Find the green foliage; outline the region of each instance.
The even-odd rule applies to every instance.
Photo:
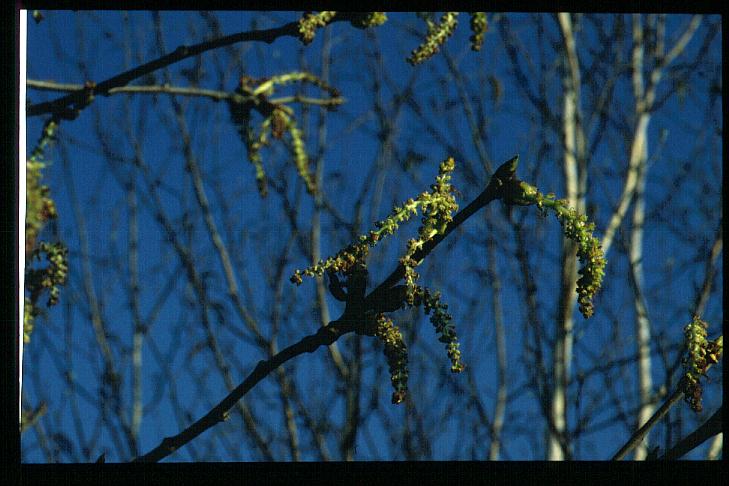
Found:
[[[421,263],[424,246],[438,235],[445,235],[453,218],[452,213],[459,208],[453,195],[455,190],[451,185],[451,173],[455,167],[455,160],[451,156],[440,164],[435,184],[415,199],[410,198],[400,206],[395,206],[389,216],[375,224],[376,228],[336,254],[301,271],[297,269],[291,277],[291,282],[301,285],[303,276],[313,277],[328,272],[333,295],[340,300],[347,300],[349,309],[352,291],[345,295],[335,274],[340,273],[348,277],[347,287],[351,287],[352,277],[363,268],[366,272],[366,259],[370,248],[382,239],[398,230],[400,223],[407,221],[420,210],[422,216],[417,238],[408,240],[405,254],[400,259],[405,284],[388,289],[379,303],[371,305],[369,309],[362,308],[360,334],[377,335],[386,343],[386,353],[395,389],[392,403],[399,403],[406,394],[406,374],[407,350],[397,329],[383,313],[399,309],[402,305],[423,306],[435,328],[439,341],[444,343],[451,363],[451,371],[459,372],[464,369],[455,328],[447,305],[441,302],[439,293],[417,285],[418,275],[415,269]],[[556,200],[554,194],[544,195],[535,187],[515,177],[519,156],[515,156],[497,169],[484,193],[509,205],[536,205],[544,215],[549,209],[555,213],[566,237],[577,243],[577,253],[582,265],[577,285],[579,308],[585,318],[591,317],[594,312],[592,299],[601,286],[606,261],[598,240],[592,235],[595,225],[569,205],[566,200]],[[374,312],[377,320],[373,322]],[[360,284],[359,291],[364,292]]]
[[[30,293],[30,301],[35,304],[39,299],[41,293],[47,289],[49,296],[47,302],[47,307],[57,304],[59,297],[60,290],[58,286],[64,284],[68,274],[67,249],[62,243],[54,243],[40,242],[38,246],[34,249],[31,255],[31,262],[45,258],[48,265],[42,268],[29,268],[26,274],[26,288]]]
[[[423,306],[425,314],[430,316],[430,320],[434,327],[439,341],[445,344],[445,348],[451,363],[451,372],[460,373],[466,368],[461,359],[458,339],[451,315],[447,312],[448,306],[440,300],[440,291],[432,292],[426,288],[417,285],[414,296],[414,301],[411,306]],[[407,394],[408,364],[407,349],[399,329],[393,324],[391,319],[380,312],[377,317],[377,330],[375,334],[385,345],[384,353],[388,363],[393,389],[392,404],[400,404]],[[390,307],[390,310],[395,310],[403,304],[405,297],[402,293],[394,292],[399,298],[399,305]]]
[[[33,304],[31,300],[25,296],[24,301],[23,334],[23,342],[27,344],[30,340],[31,335],[34,329],[34,324],[35,318],[39,311]]]
[[[54,201],[50,196],[50,190],[47,186],[40,183],[42,176],[42,170],[46,165],[40,161],[28,160],[26,164],[26,197],[25,248],[26,254],[30,253],[35,245],[36,240],[39,233],[48,221],[57,217],[57,213]]]
[[[350,12],[322,11],[317,13],[306,12],[299,21],[299,39],[306,45],[312,42],[318,29],[322,28],[330,23],[339,15],[345,15],[352,26],[362,29],[374,27],[384,24],[387,20],[386,12],[364,12],[360,13]],[[411,54],[407,61],[413,65],[422,63],[437,53],[441,47],[452,34],[457,26],[457,18],[460,12],[444,12],[439,22],[434,21],[432,12],[419,12],[418,16],[426,22],[427,32],[424,40]],[[488,25],[486,12],[471,12],[470,26],[472,33],[470,39],[472,51],[480,51]]]
[[[471,49],[474,51],[480,51],[483,44],[485,32],[486,32],[488,28],[487,18],[485,12],[472,12],[471,15],[470,24],[472,35],[469,39],[471,42]]]
[[[448,305],[440,302],[440,292],[432,292],[426,288],[418,287],[416,294],[416,298],[415,305],[423,305],[426,314],[431,314],[430,320],[439,336],[438,340],[446,345],[447,354],[451,362],[451,372],[458,373],[463,371],[465,367],[461,360],[461,355],[455,327],[452,322],[452,316],[447,313]]]
[[[307,12],[299,21],[299,37],[304,44],[308,44],[312,42],[314,38],[317,29],[324,27],[333,20],[337,13],[336,11],[322,11],[318,13],[313,13]]]
[[[458,12],[444,12],[439,23],[436,23],[428,17],[425,18],[428,30],[424,41],[419,47],[412,51],[411,56],[406,60],[413,65],[419,64],[433,56],[453,33],[457,25]]]
[[[502,190],[502,199],[506,204],[515,205],[536,205],[543,214],[549,209],[554,212],[562,227],[565,236],[577,243],[577,254],[582,265],[578,272],[581,276],[577,282],[577,289],[579,309],[585,318],[591,317],[594,312],[592,300],[601,287],[606,261],[598,239],[592,234],[595,229],[594,223],[588,221],[587,217],[568,205],[568,201],[561,199],[555,199],[554,194],[550,193],[545,196],[535,187],[523,181],[513,178],[506,182]]]
[[[313,41],[317,30],[324,27],[333,21],[337,15],[337,11],[323,11],[316,13],[306,12],[299,21],[299,37],[303,44],[307,45]],[[352,26],[360,29],[364,29],[378,26],[384,24],[387,20],[386,12],[347,12],[347,16]]]
[[[387,16],[385,12],[366,12],[362,14],[357,16],[349,22],[355,27],[362,29],[374,27],[384,24],[387,20]]]
[[[384,344],[394,390],[392,400],[394,404],[401,403],[407,392],[407,349],[399,330],[383,312],[393,312],[406,304],[410,306],[423,306],[426,314],[431,314],[430,319],[435,328],[441,342],[445,343],[453,372],[460,372],[465,368],[460,359],[459,345],[451,317],[446,311],[448,306],[440,301],[440,294],[419,286],[415,283],[419,277],[414,268],[421,263],[414,254],[438,234],[444,235],[449,224],[453,220],[452,213],[459,208],[453,195],[455,189],[450,185],[451,173],[455,168],[455,160],[450,157],[440,164],[436,182],[415,199],[410,198],[400,206],[395,206],[389,216],[375,224],[377,229],[359,237],[357,242],[352,243],[336,254],[301,271],[297,269],[291,277],[291,282],[301,285],[303,276],[329,275],[331,293],[336,299],[348,302],[348,307],[357,300],[352,298],[354,291],[364,296],[364,280],[355,277],[366,274],[366,258],[370,248],[375,246],[380,240],[398,230],[400,224],[407,221],[420,210],[422,216],[417,238],[408,240],[406,254],[399,260],[405,271],[405,284],[390,288],[380,300],[374,304],[372,309],[361,309],[364,313],[360,318],[362,322],[358,333],[377,336]],[[348,293],[344,294],[337,272],[347,277]],[[369,322],[373,311],[376,315],[371,328]]]
[[[297,71],[280,75],[276,75],[269,78],[264,78],[258,81],[258,86],[251,91],[254,96],[262,96],[269,97],[273,95],[276,86],[284,86],[299,82],[304,83],[308,83],[318,87],[329,94],[331,98],[335,98],[339,97],[339,91],[328,85],[323,81],[311,73],[305,72],[295,72]],[[250,78],[246,78],[247,83],[254,81]]]
[[[692,322],[684,327],[684,339],[686,354],[682,361],[684,372],[682,384],[685,399],[691,409],[698,413],[702,411],[702,399],[703,389],[699,379],[706,376],[707,368],[713,364],[717,363],[723,351],[723,335],[713,342],[706,339],[708,324],[695,315]]]
[[[34,325],[34,320],[41,312],[38,303],[44,293],[49,293],[45,306],[50,307],[58,303],[60,292],[60,286],[65,284],[68,274],[67,248],[61,242],[53,243],[41,242],[32,251],[30,261],[26,262],[25,289],[31,296],[25,298],[24,317],[24,342],[29,342]],[[44,259],[48,265],[40,267],[32,267],[33,263]]]
[[[406,254],[399,260],[405,269],[405,281],[407,288],[407,303],[412,305],[416,290],[416,281],[419,277],[414,268],[422,262],[414,260],[414,253],[421,249],[425,243],[438,234],[444,234],[448,223],[452,221],[451,213],[457,211],[458,207],[452,194],[454,190],[450,184],[451,174],[455,167],[455,162],[452,157],[441,163],[438,176],[435,184],[431,185],[432,193],[424,192],[418,198],[421,204],[424,215],[421,220],[422,224],[418,231],[418,239],[409,239]]]
[[[294,117],[287,117],[285,125],[291,135],[295,165],[298,173],[305,183],[307,190],[311,194],[316,194],[316,189],[315,182],[309,170],[309,160],[305,148],[302,131],[297,127]]]
[[[302,283],[302,275],[311,277],[323,275],[327,270],[346,274],[355,263],[365,261],[370,247],[374,247],[382,238],[392,234],[399,228],[399,224],[408,220],[420,210],[423,216],[418,239],[411,239],[408,243],[408,249],[401,261],[406,268],[406,282],[411,293],[415,291],[415,281],[418,275],[414,273],[414,267],[420,263],[413,260],[413,253],[440,232],[444,232],[448,222],[452,220],[451,212],[458,209],[452,194],[453,189],[450,184],[450,172],[454,171],[455,163],[453,159],[449,158],[441,164],[435,184],[431,185],[432,192],[424,191],[414,201],[411,197],[400,206],[395,206],[387,218],[376,223],[377,230],[370,230],[368,234],[359,236],[358,241],[351,244],[333,256],[318,262],[302,271],[297,269],[290,280],[298,285]]]
[[[401,403],[407,394],[408,362],[407,348],[405,344],[401,333],[398,327],[394,325],[392,320],[383,314],[377,315],[377,327],[375,335],[384,344],[384,353],[387,360],[391,377],[391,381],[394,391],[392,395],[392,403],[397,404]]]
[[[26,201],[25,246],[26,261],[25,278],[25,290],[29,295],[24,298],[23,341],[28,343],[34,327],[35,318],[41,313],[38,302],[43,294],[47,292],[49,296],[45,306],[50,307],[58,302],[60,291],[59,286],[64,284],[68,275],[67,250],[61,242],[50,244],[44,241],[38,242],[38,237],[48,221],[57,218],[56,206],[50,195],[50,189],[41,183],[43,169],[47,166],[42,160],[44,151],[53,140],[58,126],[57,120],[50,118],[44,126],[41,137],[26,163]],[[33,263],[45,259],[47,263],[46,267],[34,267]]]
[[[297,172],[304,182],[309,193],[314,195],[317,190],[314,179],[309,170],[309,161],[305,146],[303,135],[296,122],[294,111],[287,103],[296,102],[322,105],[331,110],[344,101],[337,90],[329,86],[313,74],[305,72],[293,72],[261,79],[254,79],[248,76],[242,76],[234,98],[229,103],[232,118],[246,147],[249,160],[254,167],[257,186],[262,197],[267,196],[267,187],[266,176],[260,151],[270,143],[269,134],[275,139],[282,140],[287,132],[290,137],[290,147]],[[293,84],[294,83],[309,83],[328,93],[329,99],[320,99],[297,97],[271,98],[275,93],[276,88]],[[263,118],[257,128],[252,120],[253,111],[258,112]]]
[[[407,394],[408,366],[408,360],[407,347],[399,330],[393,323],[391,319],[381,312],[376,316],[376,330],[374,334],[384,345],[384,353],[388,363],[393,388],[392,403],[397,404],[401,403]],[[440,292],[432,292],[426,288],[418,286],[415,293],[415,301],[410,305],[423,306],[425,313],[430,315],[430,320],[436,331],[439,341],[445,344],[446,351],[451,363],[451,372],[458,373],[464,370],[465,366],[461,360],[461,355],[455,327],[452,322],[452,316],[447,313],[448,306],[440,301]],[[404,304],[405,294],[398,291],[403,287],[399,286],[391,295],[396,296],[397,302],[391,302],[395,305],[386,306],[385,310],[392,311],[399,309]]]

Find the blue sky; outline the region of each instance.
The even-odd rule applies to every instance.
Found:
[[[83,238],[87,238],[93,285],[111,334],[116,361],[124,375],[123,399],[130,400],[129,346],[133,324],[126,291],[129,215],[125,183],[138,185],[140,310],[147,317],[160,304],[143,353],[145,411],[138,450],[144,453],[200,416],[226,394],[220,374],[210,370],[210,352],[188,353],[202,338],[194,294],[150,207],[144,176],[132,166],[135,138],[159,185],[160,202],[194,256],[212,297],[222,305],[222,319],[210,316],[237,384],[266,355],[225,327],[243,328],[227,299],[222,270],[195,203],[168,97],[114,95],[98,98],[74,121],[62,123],[58,144],[47,155],[46,181],[59,208],[57,236],[70,247],[71,277],[59,304],[36,330],[24,356],[24,401],[50,404],[44,428],[62,431],[76,445],[99,433],[92,459],[105,450],[109,461],[129,459],[129,450],[120,454],[112,431],[101,426],[93,403],[102,362],[84,298]],[[480,53],[470,51],[467,15],[443,49],[464,79],[462,87],[476,115],[483,117],[482,142],[488,164],[479,162],[457,83],[445,81],[450,72],[443,52],[415,69],[404,60],[419,41],[409,25],[424,30],[413,14],[399,13],[369,33],[340,22],[320,32],[307,48],[291,37],[203,53],[201,88],[233,90],[241,73],[258,78],[302,69],[321,75],[322,47],[328,37],[331,48],[330,80],[347,102],[326,117],[326,142],[322,154],[327,199],[350,223],[361,188],[377,180],[379,189],[366,191],[359,234],[387,215],[391,206],[429,188],[440,161],[452,154],[457,162],[454,180],[462,207],[482,191],[494,167],[518,153],[521,159],[518,175],[546,192],[563,193],[561,140],[525,95],[505,47],[501,20],[489,14],[490,28]],[[707,61],[693,68],[687,87],[663,80],[656,97],[680,88],[686,97],[671,96],[653,116],[649,130],[649,167],[644,251],[645,293],[656,338],[653,371],[656,390],[666,381],[666,366],[673,366],[678,350],[660,351],[679,342],[705,271],[705,260],[721,219],[721,96],[712,98],[711,84],[721,79],[721,32],[702,45],[717,17],[707,16],[683,55],[670,67],[680,70],[701,54]],[[492,296],[487,270],[486,217],[494,230],[506,328],[509,393],[503,459],[543,459],[544,424],[531,391],[523,354],[529,328],[512,226],[497,202],[474,217],[437,249],[422,268],[421,283],[441,289],[460,334],[461,348],[488,413],[492,414],[496,385]],[[253,171],[224,103],[182,99],[195,156],[203,171],[214,216],[231,250],[245,302],[268,336],[275,295],[268,283],[291,232],[281,195],[272,190],[264,201],[257,195]],[[48,12],[42,23],[28,22],[28,78],[68,83],[100,81],[159,56],[151,12]],[[432,425],[430,459],[483,459],[483,448],[460,449],[461,435],[473,418],[473,407],[457,401],[468,379],[448,373],[448,361],[426,318],[400,310],[394,318],[405,334],[411,354],[429,352],[425,365],[410,370],[411,393],[418,407],[432,407],[432,416],[450,408],[447,419]],[[588,322],[576,313],[575,374],[604,360],[628,358],[634,354],[632,297],[625,254],[619,242],[630,234],[627,220],[609,253],[605,287]],[[588,125],[588,140],[605,131],[590,157],[588,200],[601,238],[624,181],[633,101],[629,75],[618,77],[608,123]],[[506,14],[529,87],[552,114],[561,114],[561,82],[553,45],[561,39],[553,15]],[[381,351],[364,339],[363,408],[378,388],[379,411],[364,419],[355,459],[403,459],[401,444],[385,444],[386,431],[404,419],[406,409],[389,405],[389,382]],[[559,225],[552,215],[542,220],[533,209],[516,208],[511,217],[524,233],[536,282],[540,320],[553,335],[559,270]],[[296,240],[283,267],[283,301],[293,317],[283,318],[277,339],[280,349],[317,330],[313,280],[294,289],[287,276],[310,263]],[[628,365],[609,377],[620,384],[606,386],[605,377],[588,377],[578,406],[568,412],[571,423],[596,396],[595,424],[631,411],[635,377]],[[326,402],[336,384],[323,348],[286,366],[313,411]],[[262,154],[270,178],[283,174],[287,201],[296,203],[297,219],[306,241],[314,207],[280,145]],[[200,41],[207,24],[196,12],[161,12],[165,52]],[[577,459],[606,459],[628,438],[628,431],[615,419],[574,444]],[[223,35],[255,28],[271,28],[296,19],[300,13],[216,13]],[[370,285],[389,274],[418,223],[412,222],[401,235],[372,253]],[[251,391],[250,398],[261,421],[274,425],[282,420],[271,376]],[[201,457],[206,446],[240,440],[234,429],[242,427],[238,416],[219,439],[214,428],[167,460],[189,461]],[[705,413],[697,418],[683,404],[675,408],[684,434],[709,417],[721,402],[720,369],[706,388]],[[606,45],[596,36],[593,22],[583,19],[578,47],[583,67],[598,63]],[[352,235],[329,215],[322,216],[322,256],[329,256],[348,243]],[[722,259],[704,317],[714,338],[722,321]],[[175,417],[168,388],[155,385],[165,372],[154,349],[159,349],[177,380],[176,394],[191,416]],[[46,462],[38,434],[31,429],[22,436],[23,462]],[[584,69],[583,91],[585,113],[605,81],[603,72]],[[317,137],[318,108],[310,106],[304,128],[310,158],[320,149]],[[170,66],[171,85],[189,86],[185,71],[197,68],[195,58]],[[669,14],[666,27],[668,46],[686,26],[690,16]],[[70,366],[78,383],[89,387],[88,404],[81,393],[74,399],[61,378]],[[392,152],[384,154],[378,140],[378,116],[394,129]],[[214,453],[215,460],[261,460],[246,440],[236,454]],[[396,113],[397,93],[413,79],[412,92],[422,116],[406,100]],[[37,140],[44,117],[27,119],[28,151]],[[328,419],[339,425],[344,408],[341,399],[326,405]],[[32,103],[57,98],[59,94],[28,89]],[[271,441],[278,460],[289,460],[280,436]],[[59,453],[59,461],[85,460],[83,450]],[[379,83],[382,113],[372,112],[374,82]],[[410,152],[416,162],[406,171],[398,166]],[[134,84],[163,83],[159,72]],[[352,335],[340,343],[346,354],[354,351]],[[333,319],[342,311],[340,304],[330,299],[329,308]],[[605,14],[598,19],[612,29],[617,17]],[[98,142],[98,126],[109,140],[106,147]],[[655,433],[656,444],[665,445],[661,427]],[[706,445],[688,457],[704,457]]]

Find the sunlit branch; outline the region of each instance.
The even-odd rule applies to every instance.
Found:
[[[242,103],[246,101],[247,97],[231,92],[221,91],[197,88],[172,86],[167,84],[161,85],[127,86],[109,89],[108,95],[124,93],[129,94],[164,94],[207,98],[217,101],[232,101]],[[335,97],[324,99],[309,97],[301,95],[295,95],[269,99],[269,103],[282,105],[294,102],[318,106],[333,107],[343,104],[346,100],[342,97]],[[26,83],[28,87],[44,91],[74,92],[85,88],[80,84],[69,84],[29,79]]]
[[[261,41],[269,44],[282,37],[299,37],[299,21],[293,21],[282,26],[270,29],[242,32],[207,41],[190,46],[181,45],[171,53],[114,76],[101,82],[94,84],[91,94],[107,96],[112,89],[125,86],[132,81],[167,66],[210,50],[241,42]],[[83,88],[52,101],[33,104],[27,107],[26,113],[29,117],[42,115],[48,113],[61,113],[67,110],[72,105],[79,107],[84,105],[89,94],[88,90]],[[356,14],[350,14],[343,12],[331,21],[333,22],[349,20],[356,18]]]
[[[340,318],[321,328],[315,333],[284,349],[267,360],[262,360],[248,377],[203,417],[175,436],[166,438],[155,448],[149,452],[136,458],[133,462],[156,462],[169,455],[208,429],[227,418],[229,410],[251,389],[271,372],[286,362],[304,353],[312,353],[321,346],[328,346],[345,334],[356,331],[362,324],[362,316],[354,314],[348,307]],[[486,189],[465,208],[456,215],[443,233],[430,240],[420,249],[415,252],[414,257],[421,261],[452,231],[481,208],[498,198],[503,182],[513,177],[518,157],[514,157],[501,166],[495,173]],[[400,279],[405,276],[405,269],[401,264],[389,277],[363,300],[365,307],[374,307],[375,302]]]
[[[637,446],[641,443],[644,438],[650,431],[656,425],[665,417],[673,406],[684,398],[684,380],[681,381],[675,390],[663,404],[644,425],[637,430],[612,458],[614,462],[622,459]],[[715,342],[723,344],[723,336],[720,336]]]

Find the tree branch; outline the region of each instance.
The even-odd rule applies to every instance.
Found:
[[[620,460],[636,447],[650,431],[662,418],[666,416],[671,408],[684,397],[683,378],[676,389],[664,403],[645,424],[637,430],[624,446],[610,459],[614,461]],[[723,336],[720,336],[715,342],[723,342]],[[707,369],[711,366],[710,364]]]
[[[175,63],[213,49],[240,42],[260,41],[270,44],[280,37],[299,37],[299,22],[295,21],[276,28],[243,32],[233,34],[190,46],[181,45],[171,53],[100,82],[91,88],[86,87],[52,101],[33,104],[27,107],[26,117],[38,116],[48,113],[57,114],[67,112],[70,106],[82,107],[90,95],[100,95],[107,96],[113,88],[118,88],[126,85],[132,81],[152,72]],[[343,21],[353,19],[357,14],[341,13],[331,21],[334,22]]]
[[[348,305],[340,318],[319,329],[315,334],[309,335],[266,360],[261,360],[248,377],[203,417],[175,436],[165,438],[160,444],[149,452],[134,459],[133,462],[156,462],[166,457],[211,427],[227,418],[228,412],[243,396],[271,372],[286,362],[304,353],[312,353],[321,346],[329,346],[345,334],[358,330],[363,324],[362,314],[368,309],[375,308],[375,304],[385,297],[387,291],[405,275],[404,266],[399,265],[383,283],[370,293],[354,311]],[[430,240],[413,255],[418,262],[426,257],[445,237],[482,207],[500,197],[503,184],[514,177],[519,156],[515,156],[497,169],[485,190],[465,208],[458,213],[443,233]]]
[[[193,87],[181,87],[165,84],[161,85],[138,85],[113,88],[108,91],[107,96],[119,93],[140,94],[156,94],[160,93],[174,95],[209,98],[215,101],[228,100],[241,103],[247,101],[245,96],[232,92],[204,89]],[[294,102],[305,104],[333,107],[343,104],[345,99],[340,96],[323,99],[297,95],[275,98],[271,98],[267,102],[277,105],[288,104]],[[84,85],[60,83],[50,81],[34,80],[29,79],[26,83],[28,87],[39,90],[50,91],[74,92],[84,89]]]
[[[135,458],[132,462],[156,462],[172,453],[195,438],[203,432],[219,422],[226,420],[229,410],[252,388],[272,371],[288,361],[304,353],[314,352],[319,346],[332,344],[342,335],[354,330],[355,322],[350,320],[341,321],[337,320],[322,328],[317,332],[288,347],[269,359],[260,361],[251,374],[208,413],[190,426],[175,436],[165,438],[160,445],[144,455]]]
[[[723,428],[722,414],[723,412],[723,405],[703,424],[697,429],[683,439],[661,457],[658,460],[675,460],[680,458],[704,442],[711,437],[722,432]]]
[[[416,251],[412,258],[416,261],[421,261],[444,239],[456,228],[477,211],[494,200],[500,197],[500,189],[504,182],[513,177],[518,163],[518,154],[500,166],[494,174],[485,190],[463,209],[457,213],[447,227],[444,233],[440,233],[424,244],[422,248]],[[383,298],[385,293],[405,276],[405,268],[401,263],[375,290],[367,296],[365,303],[369,304]]]
[[[612,458],[613,461],[617,461],[622,459],[639,444],[648,433],[661,419],[667,415],[671,407],[672,407],[683,398],[684,394],[680,386],[674,392],[659,409],[628,441]]]

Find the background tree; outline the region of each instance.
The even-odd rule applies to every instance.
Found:
[[[519,153],[518,177],[562,199],[593,221],[608,264],[592,318],[577,312],[578,250],[551,215],[544,219],[535,208],[491,203],[461,224],[417,266],[418,284],[439,291],[458,333],[464,371],[456,375],[421,306],[405,307],[390,314],[408,350],[408,382],[402,405],[391,405],[390,366],[380,340],[348,332],[326,347],[284,363],[243,396],[221,422],[170,455],[170,460],[606,459],[612,457],[665,399],[677,397],[686,353],[683,328],[696,314],[709,323],[708,340],[717,338],[722,320],[721,105],[720,20],[719,16],[429,13],[379,15],[272,13],[50,12],[28,27],[28,134],[37,134],[54,113],[60,123],[53,146],[45,146],[43,176],[60,215],[40,235],[68,246],[68,278],[57,305],[38,317],[24,352],[22,459],[29,462],[93,461],[103,453],[108,461],[126,461],[142,455],[205,415],[263,361],[337,319],[347,307],[334,297],[328,274],[293,286],[288,277],[356,242],[407,200],[431,189],[441,162],[453,156],[452,186],[461,209],[483,192],[500,163]],[[721,409],[721,360],[704,384],[702,412],[675,405],[628,457],[664,455]],[[420,222],[399,229],[368,252],[367,293],[392,274]],[[121,80],[110,91],[103,82],[155,59],[162,60],[142,76]],[[714,433],[688,457],[719,457],[722,438]],[[70,106],[45,104],[66,92],[77,92]]]

